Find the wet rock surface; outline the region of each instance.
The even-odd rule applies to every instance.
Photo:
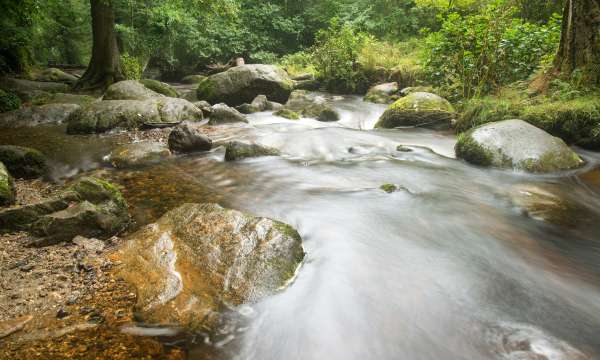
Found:
[[[225,209],[215,204],[186,204],[169,212],[155,223],[144,228],[132,236],[118,256],[123,264],[120,274],[130,283],[136,285],[138,296],[136,310],[141,318],[151,323],[176,324],[197,329],[211,329],[217,323],[222,312],[228,308],[255,301],[275,293],[292,279],[304,256],[300,237],[294,229],[282,223],[269,219],[256,217],[235,210]]]
[[[233,141],[226,144],[225,161],[232,161],[241,160],[246,158],[250,158],[266,156],[277,156],[281,154],[279,150],[254,143],[248,143],[237,141]]]
[[[119,147],[110,154],[110,161],[113,166],[119,169],[140,167],[150,165],[166,158],[171,155],[169,148],[161,142],[151,141],[142,141],[142,142],[127,144]]]
[[[294,90],[291,94],[283,109],[294,112],[304,117],[315,118],[320,121],[336,121],[340,118],[339,114],[323,96],[316,95],[303,90]],[[282,115],[287,115],[291,113],[287,113],[281,112]],[[291,118],[294,118],[293,114]]]
[[[247,123],[248,121],[246,117],[236,109],[230,107],[223,103],[212,106],[209,124],[214,125],[232,123],[240,122]]]
[[[399,86],[397,82],[392,82],[376,85],[369,89],[364,99],[366,101],[382,104],[386,104],[392,102],[397,99],[399,90]]]
[[[102,100],[145,100],[162,97],[162,95],[150,89],[140,82],[135,80],[125,80],[113,84],[109,86]]]
[[[201,131],[197,125],[185,122],[173,129],[169,136],[168,143],[169,148],[172,152],[181,153],[187,153],[201,151],[209,151],[212,147],[212,140]]]
[[[43,154],[36,150],[31,148],[11,145],[0,145],[0,162],[4,163],[10,174],[16,178],[31,179],[46,176],[49,170],[46,157]]]

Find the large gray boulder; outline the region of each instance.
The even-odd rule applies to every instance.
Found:
[[[367,93],[364,99],[366,101],[381,104],[385,104],[390,103],[398,99],[399,86],[397,82],[392,82],[390,83],[385,83],[376,85],[370,88]]]
[[[150,165],[158,162],[170,156],[171,153],[168,147],[163,143],[152,141],[142,141],[142,142],[127,144],[119,147],[112,152],[109,157],[112,165],[117,168],[132,168]]]
[[[476,165],[500,167],[539,173],[551,172],[576,168],[583,164],[581,158],[565,144],[563,140],[553,136],[540,129],[521,120],[508,120],[482,125],[460,136],[455,148],[456,156]]]
[[[115,128],[134,129],[145,127],[163,127],[174,126],[184,121],[199,121],[203,119],[203,112],[187,100],[165,97],[146,100],[108,100],[96,102],[75,112],[69,117],[67,131],[70,134],[102,133]]]
[[[32,179],[47,175],[49,170],[46,157],[39,151],[31,148],[11,145],[0,145],[0,162],[4,163],[10,174],[17,178]]]
[[[15,191],[14,182],[12,177],[2,162],[0,162],[0,206],[5,206],[14,204],[15,200],[15,195],[16,195]]]
[[[112,84],[106,91],[102,100],[143,100],[159,98],[164,96],[150,89],[140,82],[135,80],[125,80]]]
[[[68,119],[70,115],[81,108],[81,105],[71,104],[64,104],[58,103],[56,104],[50,104],[39,106],[26,107],[8,112],[0,114],[0,126],[5,127],[27,127],[36,126],[41,124],[60,123],[64,122]]]
[[[301,238],[295,229],[286,224],[266,218],[255,217],[249,214],[224,208],[215,204],[186,204],[169,212],[156,222],[133,234],[117,256],[122,265],[119,275],[136,288],[137,297],[136,312],[143,322],[159,324],[176,324],[193,329],[214,330],[221,315],[227,308],[257,301],[279,291],[289,284],[304,257]]]
[[[104,239],[115,235],[124,230],[129,221],[128,207],[126,202],[118,189],[110,183],[96,178],[84,177],[67,186],[57,197],[40,203],[10,208],[0,211],[0,232],[17,230],[21,231],[26,230],[36,237],[33,245],[42,246],[70,240],[79,235]]]
[[[200,83],[197,92],[197,99],[206,100],[213,104],[222,102],[232,106],[238,106],[245,103],[251,103],[256,96],[261,94],[267,96],[270,100],[283,103],[287,100],[292,90],[293,83],[286,72],[278,67],[271,65],[243,65],[231,68],[228,70],[218,74],[212,75]]]
[[[228,106],[223,103],[214,105],[211,109],[212,111],[210,117],[209,124],[213,125],[233,123],[242,122],[247,123],[248,121],[245,115],[241,113],[237,110]]]
[[[169,135],[168,142],[169,149],[174,152],[181,153],[186,153],[211,150],[212,146],[212,140],[201,132],[198,126],[192,123],[184,122],[173,129]]]
[[[451,127],[456,116],[455,110],[449,102],[440,96],[431,93],[419,92],[414,92],[394,102],[383,114],[375,126],[375,128],[419,127],[439,129],[446,129]]]
[[[324,97],[313,94],[303,90],[294,90],[290,96],[283,109],[289,111],[281,111],[275,114],[290,114],[290,111],[307,118],[315,118],[321,121],[336,121],[340,119],[340,115],[327,101]]]

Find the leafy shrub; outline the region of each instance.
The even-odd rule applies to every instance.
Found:
[[[134,57],[127,54],[122,54],[120,59],[123,72],[127,80],[137,80],[141,79],[142,73],[142,67],[138,60]]]
[[[20,108],[21,104],[20,100],[14,93],[5,91],[5,90],[0,89],[0,113],[6,112]]]
[[[292,76],[302,74],[309,73],[314,75],[317,72],[312,62],[313,61],[312,54],[308,51],[300,51],[295,53],[283,56],[280,60],[279,65],[283,68]]]
[[[476,14],[465,16],[451,12],[446,18],[440,30],[427,36],[424,67],[429,79],[435,84],[443,88],[445,95],[454,98],[461,97],[468,98],[487,94],[503,85],[527,78],[539,67],[541,61],[555,53],[560,37],[560,21],[556,16],[548,24],[542,25],[527,23],[520,19],[514,18],[515,8],[499,4],[493,4]]]
[[[276,54],[272,52],[266,51],[259,51],[252,53],[249,58],[250,62],[250,63],[269,64],[275,64],[279,61],[279,56]]]

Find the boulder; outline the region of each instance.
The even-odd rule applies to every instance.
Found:
[[[64,83],[54,82],[48,82],[34,81],[22,79],[10,78],[3,78],[0,82],[0,87],[11,90],[19,95],[23,99],[29,99],[32,93],[42,91],[50,93],[66,93],[70,90],[70,86]]]
[[[284,105],[280,103],[276,102],[268,101],[267,103],[266,110],[271,111],[278,111],[284,108]]]
[[[168,144],[169,148],[172,152],[185,153],[201,151],[209,151],[212,147],[212,140],[201,132],[198,127],[191,123],[185,122],[172,129],[168,139]]]
[[[74,104],[47,104],[47,105],[27,107],[0,114],[0,127],[25,127],[36,126],[41,124],[56,123],[61,123],[67,120],[71,114],[80,109],[81,106]]]
[[[116,235],[125,229],[130,220],[126,201],[115,186],[105,181],[95,178],[87,177],[78,180],[64,190],[62,198],[75,199],[64,209],[44,215],[31,224],[29,231],[39,239],[32,244],[38,246],[43,246],[71,240],[77,236],[91,237],[103,239]]]
[[[383,114],[374,128],[418,127],[423,127],[437,129],[447,129],[451,127],[457,113],[449,102],[441,97],[431,93],[415,92],[394,102]]]
[[[15,231],[24,231],[29,230],[30,226],[37,220],[43,216],[66,209],[69,205],[78,201],[78,198],[71,193],[66,193],[52,199],[46,200],[39,203],[25,205],[2,210],[0,210],[0,232]]]
[[[223,103],[212,106],[212,112],[210,116],[209,124],[214,125],[230,123],[242,122],[247,123],[248,121],[246,117],[236,109],[230,107]]]
[[[210,117],[210,116],[212,113],[212,108],[211,104],[206,101],[197,101],[193,103],[193,104],[201,110],[205,118],[206,117]]]
[[[243,114],[249,114],[268,110],[270,103],[265,95],[258,95],[249,105],[245,103],[235,108]]]
[[[328,104],[324,97],[311,94],[303,90],[296,90],[293,91],[284,107],[286,110],[290,110],[299,114],[305,117],[318,119],[320,121],[337,121],[340,117],[336,110],[332,108],[330,104]]]
[[[37,81],[46,82],[55,82],[70,83],[74,83],[79,79],[75,76],[67,73],[59,69],[55,68],[48,68],[39,73],[33,75],[33,80]]]
[[[0,161],[0,206],[6,206],[14,204],[15,200],[16,191],[15,190],[14,181],[12,177],[9,173],[4,164]]]
[[[241,160],[247,158],[267,156],[276,156],[280,155],[280,150],[272,148],[253,143],[246,143],[237,141],[233,141],[228,143],[226,147],[225,160],[228,161],[232,161]]]
[[[206,76],[202,75],[189,75],[185,77],[180,81],[184,84],[198,84],[200,83],[207,78]]]
[[[203,99],[213,103],[223,102],[231,106],[236,106],[246,103],[250,103],[258,95],[262,94],[267,96],[271,100],[279,102],[285,102],[288,98],[292,90],[292,81],[285,71],[275,66],[269,65],[244,65],[231,68],[228,70],[218,74],[212,75],[200,83],[197,92],[198,99]]]
[[[240,105],[235,107],[236,110],[243,114],[250,114],[255,113],[260,111],[259,109],[251,104],[243,103],[245,104]]]
[[[370,88],[367,93],[364,99],[365,101],[382,104],[386,104],[392,102],[398,98],[399,87],[397,82],[391,82],[377,85]]]
[[[583,162],[578,155],[567,146],[562,139],[554,137],[542,130],[521,120],[507,120],[483,125],[461,135],[455,147],[457,157],[464,159],[471,163],[482,166],[491,166],[503,168],[509,168],[531,172],[540,173],[550,172],[573,169],[581,166]]]
[[[137,302],[135,309],[137,316],[146,323],[177,325],[196,330],[215,331],[223,313],[229,308],[256,302],[283,289],[290,283],[303,260],[302,240],[297,231],[288,225],[268,218],[255,217],[249,214],[224,208],[216,204],[186,204],[166,214],[155,223],[147,226],[131,236],[129,240],[115,256],[123,263],[119,275],[136,288]]]
[[[187,100],[165,97],[141,101],[137,100],[106,100],[93,103],[72,113],[68,120],[67,134],[76,134],[102,133],[116,128],[135,129],[146,127],[163,127],[174,126],[184,121],[198,121],[203,119],[203,112]]]
[[[168,147],[163,143],[152,141],[142,141],[142,142],[127,144],[119,147],[110,154],[110,161],[113,166],[117,168],[132,168],[150,165],[158,162],[170,156],[171,153]]]
[[[144,79],[139,82],[149,89],[157,93],[169,97],[176,98],[180,97],[178,91],[170,85],[166,83],[151,79]]]
[[[148,88],[140,82],[135,80],[125,80],[113,84],[109,86],[102,100],[145,100],[158,98],[164,96]]]
[[[0,145],[0,162],[4,163],[10,174],[16,178],[33,179],[47,175],[49,169],[46,158],[44,155],[37,150],[31,148],[9,145]]]
[[[301,118],[300,114],[292,110],[286,109],[279,109],[281,110],[275,112],[274,115],[285,118],[291,120],[297,120]]]
[[[87,95],[72,94],[66,93],[50,93],[42,91],[33,92],[30,101],[33,105],[60,104],[74,104],[82,106],[87,105],[97,100],[95,97]]]

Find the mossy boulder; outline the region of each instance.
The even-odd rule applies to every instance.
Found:
[[[164,96],[150,89],[139,81],[135,80],[126,80],[115,83],[108,87],[104,95],[103,100],[145,100],[158,98]]]
[[[285,288],[292,280],[304,257],[301,238],[297,231],[288,225],[271,219],[253,216],[249,214],[208,203],[204,204],[186,204],[167,213],[155,223],[147,226],[131,236],[123,248],[115,256],[124,265],[120,267],[119,275],[136,288],[137,300],[135,311],[143,322],[156,324],[175,324],[194,330],[214,331],[227,308],[256,302]]]
[[[246,116],[235,109],[230,107],[223,103],[212,106],[209,124],[214,125],[233,123],[241,122],[246,123],[248,122]]]
[[[241,160],[247,158],[267,156],[276,156],[280,155],[280,150],[253,143],[246,143],[237,141],[233,141],[228,143],[226,147],[225,160],[228,161],[232,161]]]
[[[573,169],[580,166],[584,163],[579,156],[573,151],[560,139],[551,135],[540,129],[521,120],[507,120],[483,125],[463,134],[459,138],[455,148],[457,157],[464,159],[471,163],[482,166],[490,166],[513,169],[537,173],[542,173]]]
[[[46,157],[39,151],[31,148],[11,145],[0,145],[0,162],[4,163],[10,174],[17,178],[30,179],[38,178],[47,175],[49,170]]]
[[[414,92],[398,100],[388,107],[375,126],[375,128],[419,127],[423,127],[437,129],[446,129],[451,127],[456,115],[455,109],[448,101],[437,95],[430,93],[418,92]]]
[[[267,97],[264,95],[259,95],[249,104],[243,104],[235,108],[239,111],[244,114],[250,114],[263,111],[270,110],[273,103],[269,102]]]
[[[79,79],[75,76],[67,73],[59,69],[55,68],[48,68],[38,73],[34,74],[32,80],[44,82],[61,82],[70,84],[74,83]]]
[[[277,116],[292,120],[296,120],[300,119],[301,115],[296,112],[292,110],[288,109],[282,109],[274,113]]]
[[[15,200],[16,193],[14,185],[14,181],[12,177],[5,166],[1,161],[0,164],[0,206],[5,206],[14,204]]]
[[[294,111],[304,117],[311,118],[315,118],[321,121],[337,121],[340,117],[336,110],[327,102],[325,98],[303,90],[294,90],[291,94],[283,109]]]
[[[152,141],[144,141],[140,142],[123,145],[114,150],[110,155],[110,161],[113,166],[119,169],[140,167],[150,165],[159,162],[163,160],[171,155],[169,148],[163,143]]]
[[[184,122],[173,129],[169,135],[168,142],[169,149],[174,152],[181,153],[186,153],[211,150],[212,146],[212,141],[209,137],[202,133],[197,125],[192,123]]]
[[[338,121],[340,120],[340,116],[338,112],[336,110],[329,106],[324,106],[321,110],[317,118],[319,121],[326,122],[331,122]]]
[[[49,82],[33,81],[24,79],[8,78],[2,78],[0,81],[0,86],[1,88],[10,90],[17,94],[22,99],[29,99],[32,93],[42,91],[50,93],[68,93],[70,90],[70,86],[64,83],[56,82]]]
[[[201,75],[189,75],[185,77],[180,81],[184,84],[198,84],[200,83],[207,78],[207,76]]]
[[[399,87],[397,82],[392,82],[390,83],[385,83],[376,85],[370,88],[365,97],[364,100],[370,102],[381,104],[386,104],[392,102],[398,98]]]
[[[165,97],[161,97],[142,101],[138,100],[106,100],[93,103],[74,112],[68,119],[67,133],[72,134],[79,134],[102,133],[116,128],[129,129],[137,129],[147,127],[165,127],[174,126],[184,121],[199,121],[203,119],[203,112],[187,100]]]
[[[1,114],[0,115],[0,126],[5,127],[26,127],[52,123],[58,124],[66,121],[71,115],[73,113],[81,108],[81,106],[74,104],[47,104],[47,105],[27,107]]]
[[[269,100],[280,102],[286,102],[292,90],[292,81],[286,72],[276,66],[268,65],[243,65],[231,68],[228,70],[218,74],[212,75],[200,83],[197,92],[198,99],[206,100],[212,103],[225,103],[230,106],[238,106],[245,103],[251,103],[255,97],[261,94],[267,96]]]
[[[139,82],[149,89],[159,94],[169,97],[176,98],[180,97],[176,89],[170,85],[166,83],[151,79],[144,79]]]
[[[82,106],[88,105],[93,102],[97,100],[94,96],[76,94],[64,93],[52,93],[44,92],[40,91],[32,94],[32,98],[30,100],[30,104],[38,106],[50,104],[74,104]]]

